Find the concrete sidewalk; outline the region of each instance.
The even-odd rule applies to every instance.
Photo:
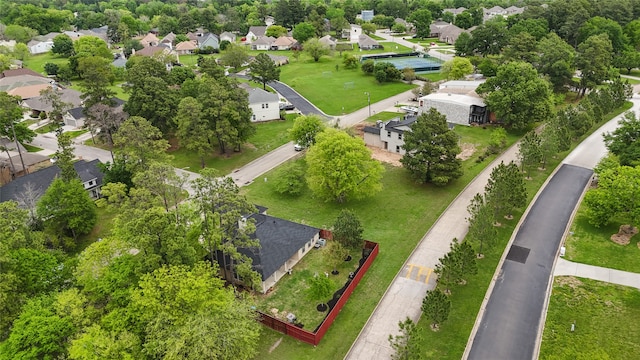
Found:
[[[621,285],[633,287],[640,289],[640,274],[596,266],[572,262],[559,257],[556,263],[554,272],[554,276],[573,276],[586,278]]]
[[[467,219],[468,215],[467,206],[475,194],[482,193],[493,168],[503,161],[507,163],[516,159],[517,151],[517,145],[513,145],[487,167],[472,181],[460,193],[427,232],[398,272],[361,331],[345,358],[362,360],[379,359],[389,359],[393,353],[388,341],[389,334],[398,334],[398,322],[408,317],[415,321],[421,317],[421,304],[427,290],[434,288],[436,276],[432,273],[439,259],[449,251],[451,242],[454,238],[463,239],[468,229]]]

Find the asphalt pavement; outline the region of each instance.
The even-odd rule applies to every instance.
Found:
[[[542,312],[546,302],[548,288],[556,255],[569,220],[581,196],[593,173],[590,169],[571,165],[563,164],[547,184],[536,200],[520,227],[503,263],[489,300],[484,311],[484,315],[476,333],[469,354],[468,359],[518,360],[517,359],[529,360],[533,358],[536,346],[536,341]]]

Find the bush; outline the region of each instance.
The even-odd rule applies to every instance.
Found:
[[[304,179],[306,165],[304,161],[300,160],[283,166],[276,172],[273,184],[274,191],[282,195],[295,196],[301,195],[305,189],[306,185],[305,178]]]
[[[231,44],[230,41],[226,40],[222,40],[219,45],[221,51],[227,50],[225,49]]]
[[[375,66],[375,62],[372,60],[367,60],[362,63],[362,71],[366,74],[370,75],[374,73]]]
[[[347,69],[357,69],[358,65],[358,59],[353,55],[345,53],[343,56],[343,64],[346,70]]]
[[[59,67],[57,64],[53,63],[47,63],[44,65],[44,69],[48,76],[49,75],[57,75],[59,68]]]

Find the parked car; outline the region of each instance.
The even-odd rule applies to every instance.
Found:
[[[296,143],[294,145],[294,150],[296,151],[300,151],[304,150],[305,147],[303,145]]]
[[[294,105],[290,103],[285,103],[281,102],[280,104],[279,102],[279,109],[282,110],[294,110]]]

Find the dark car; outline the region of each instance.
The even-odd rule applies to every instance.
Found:
[[[279,103],[279,109],[282,110],[294,110],[294,105],[289,103]]]

